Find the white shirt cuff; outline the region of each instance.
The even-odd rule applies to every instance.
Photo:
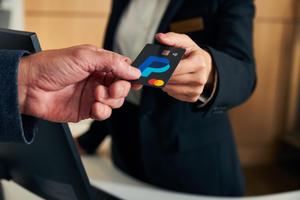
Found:
[[[217,70],[215,71],[214,80],[213,89],[209,97],[205,97],[205,96],[201,94],[199,97],[199,100],[198,101],[200,102],[198,106],[196,107],[201,108],[207,105],[213,98],[216,92],[218,80],[218,75]]]

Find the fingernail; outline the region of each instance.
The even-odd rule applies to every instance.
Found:
[[[138,68],[132,67],[131,66],[133,74],[138,78],[141,76],[141,72]]]
[[[163,33],[158,33],[157,36],[163,38],[167,37],[167,35]]]

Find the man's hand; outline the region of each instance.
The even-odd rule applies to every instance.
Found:
[[[118,54],[111,52],[89,45],[83,45],[64,49],[45,51],[22,58],[19,67],[19,73],[18,78],[20,111],[24,114],[35,116],[47,120],[59,122],[77,122],[84,119],[91,118],[99,120],[103,120],[109,117],[113,109],[121,106],[130,89],[131,85],[127,80],[134,80],[139,78],[140,74],[139,70],[130,66],[129,59]]]
[[[187,35],[174,33],[171,32],[166,34],[160,33],[156,35],[156,40],[162,44],[169,46],[180,47],[186,49],[186,52],[184,57],[181,61],[170,79],[168,83],[163,89],[166,92],[171,96],[179,100],[189,102],[196,102],[199,98],[203,91],[205,85],[208,84],[213,83],[214,79],[214,72],[212,64],[212,59],[209,53],[202,49],[190,38]]]

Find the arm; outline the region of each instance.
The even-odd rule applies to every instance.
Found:
[[[1,62],[0,68],[1,72],[0,91],[3,92],[1,97],[0,126],[0,141],[31,142],[35,133],[30,129],[32,120],[26,120],[31,117],[21,117],[20,113],[56,122],[76,122],[84,119],[91,118],[98,120],[103,120],[109,117],[113,109],[121,106],[130,89],[130,84],[127,80],[134,80],[139,78],[140,74],[139,70],[133,67],[128,64],[128,59],[120,55],[89,45],[84,45],[63,49],[46,51],[23,57],[24,52],[16,51],[0,51],[0,56]]]
[[[186,35],[173,33],[159,34],[155,37],[159,42],[171,46],[183,47],[187,49],[187,54],[181,62],[167,85],[164,89],[169,95],[186,102],[196,102],[206,86],[211,84],[215,73],[217,74],[216,89],[214,96],[207,105],[200,109],[195,110],[211,113],[222,113],[230,108],[240,104],[246,100],[253,92],[256,82],[255,64],[253,55],[252,38],[254,10],[253,0],[240,1],[238,0],[226,0],[220,8],[217,15],[216,34],[215,44],[212,46],[205,46],[203,49]]]
[[[210,53],[219,75],[218,80],[218,87],[214,102],[210,107],[217,112],[221,112],[238,105],[248,99],[253,92],[256,84],[256,74],[254,57],[253,52],[253,20],[255,12],[253,1],[251,0],[242,1],[238,0],[232,0],[228,1],[224,1],[217,19],[218,23],[217,36],[215,47],[208,47]]]

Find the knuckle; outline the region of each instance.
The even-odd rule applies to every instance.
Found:
[[[121,56],[115,53],[112,53],[110,58],[111,58],[110,62],[111,60],[111,65],[114,67],[120,66],[122,63],[122,61]]]
[[[205,85],[206,81],[207,81],[205,77],[202,75],[203,76],[199,76],[199,78],[197,80],[198,85]]]
[[[198,99],[199,98],[199,94],[196,94],[196,92],[192,93],[191,92],[190,96],[187,97],[188,101],[191,102],[196,102]]]
[[[185,94],[183,95],[190,99],[192,99],[195,95],[196,94],[194,90],[192,89],[188,90],[185,90],[183,94]]]
[[[207,77],[205,75],[201,75],[203,76],[200,76],[199,81],[201,84],[201,85],[205,85],[207,82]]]
[[[101,109],[101,111],[100,109],[98,113],[97,111],[97,118],[101,120],[104,120],[110,117],[111,113],[111,109],[107,106],[106,107]]]
[[[110,107],[114,109],[117,108],[118,108],[119,103],[118,100],[111,100],[110,104],[109,105]]]
[[[79,59],[85,56],[88,51],[88,49],[81,46],[78,47],[73,50],[73,55],[75,58],[79,58]]]
[[[204,87],[202,85],[201,87],[197,87],[195,90],[195,94],[198,98],[200,94],[201,95],[203,91]]]
[[[177,34],[178,33],[173,32],[169,32],[167,33],[166,34],[166,35],[173,36]]]
[[[205,66],[204,63],[205,65],[204,58],[201,54],[197,54],[199,55],[195,55],[194,58],[194,62],[197,63],[198,68],[202,68],[201,67]]]
[[[186,90],[184,90],[183,93],[184,96],[189,97],[191,96],[190,92]]]
[[[123,91],[121,92],[123,92],[123,96],[127,96],[130,90],[131,86],[129,82],[125,82],[124,85]]]
[[[82,44],[84,45],[80,45],[80,47],[86,49],[97,50],[97,47],[93,45],[89,44]]]
[[[199,97],[197,96],[193,96],[195,97],[191,98],[191,102],[195,103],[196,102],[198,101]]]
[[[190,98],[195,99],[193,98],[198,98],[200,94],[199,95],[198,91],[193,91],[190,96]]]
[[[132,63],[132,60],[128,57],[124,57],[124,61],[127,63]]]
[[[119,100],[118,101],[115,107],[115,108],[119,108],[123,105],[124,101],[124,98],[123,98]]]
[[[202,80],[198,77],[200,76],[195,76],[195,77],[191,82],[192,85],[198,86],[202,85]]]
[[[191,38],[189,36],[185,34],[181,34],[181,35],[184,39],[189,40]]]
[[[198,72],[194,74],[194,77],[192,82],[197,86],[201,86],[205,85],[207,81],[207,77],[203,74],[206,74],[202,71],[204,70],[199,70]]]

